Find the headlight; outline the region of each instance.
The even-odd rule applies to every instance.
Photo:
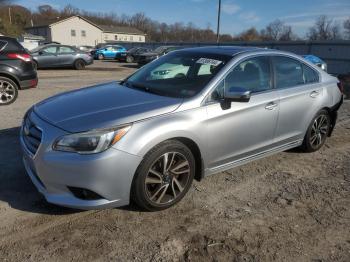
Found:
[[[106,150],[116,143],[127,133],[131,126],[129,125],[117,129],[99,130],[89,132],[79,133],[63,136],[56,140],[53,146],[53,150],[60,151],[73,152],[81,154],[90,154],[99,153]]]

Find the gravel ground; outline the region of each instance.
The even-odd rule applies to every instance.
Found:
[[[157,213],[141,212],[134,206],[98,211],[77,211],[48,204],[36,190],[26,175],[22,165],[18,140],[18,128],[25,110],[35,103],[56,93],[97,83],[121,79],[136,69],[129,65],[98,61],[85,71],[63,70],[39,70],[40,83],[37,89],[22,91],[16,103],[10,106],[0,108],[0,201],[0,261],[103,261],[107,260],[120,261],[324,261],[350,261],[350,102],[346,101],[340,111],[340,119],[333,135],[319,152],[307,154],[294,150],[278,154],[229,171],[208,177],[201,182],[195,182],[186,197],[176,207]]]

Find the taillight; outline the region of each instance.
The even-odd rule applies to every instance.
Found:
[[[10,53],[6,55],[8,56],[7,57],[11,59],[19,59],[26,62],[31,62],[31,56],[28,54],[22,54],[14,53]]]
[[[338,82],[337,85],[339,89],[342,94],[344,93],[344,87],[342,83],[343,82]]]

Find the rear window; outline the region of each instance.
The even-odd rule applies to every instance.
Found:
[[[25,51],[24,47],[19,43],[18,42],[18,41],[14,39],[11,39],[7,40],[0,40],[0,50],[11,51]]]
[[[310,83],[315,83],[319,82],[319,77],[317,72],[308,66],[307,65],[303,65],[303,67],[305,83],[309,84]]]
[[[287,57],[279,56],[277,56],[273,58],[274,62],[275,72],[276,82],[277,88],[284,88],[296,86],[304,84],[304,80],[302,64],[298,61],[294,59]]]
[[[7,42],[5,41],[1,41],[0,39],[0,50],[1,50],[6,46]]]

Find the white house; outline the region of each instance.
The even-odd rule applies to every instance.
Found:
[[[62,44],[73,45],[85,45],[94,46],[100,43],[117,42],[145,42],[145,34],[135,28],[129,27],[101,26],[93,23],[87,19],[81,16],[73,16],[68,18],[55,20],[48,23],[34,25],[25,29],[27,33],[43,36],[47,42],[58,42]]]

